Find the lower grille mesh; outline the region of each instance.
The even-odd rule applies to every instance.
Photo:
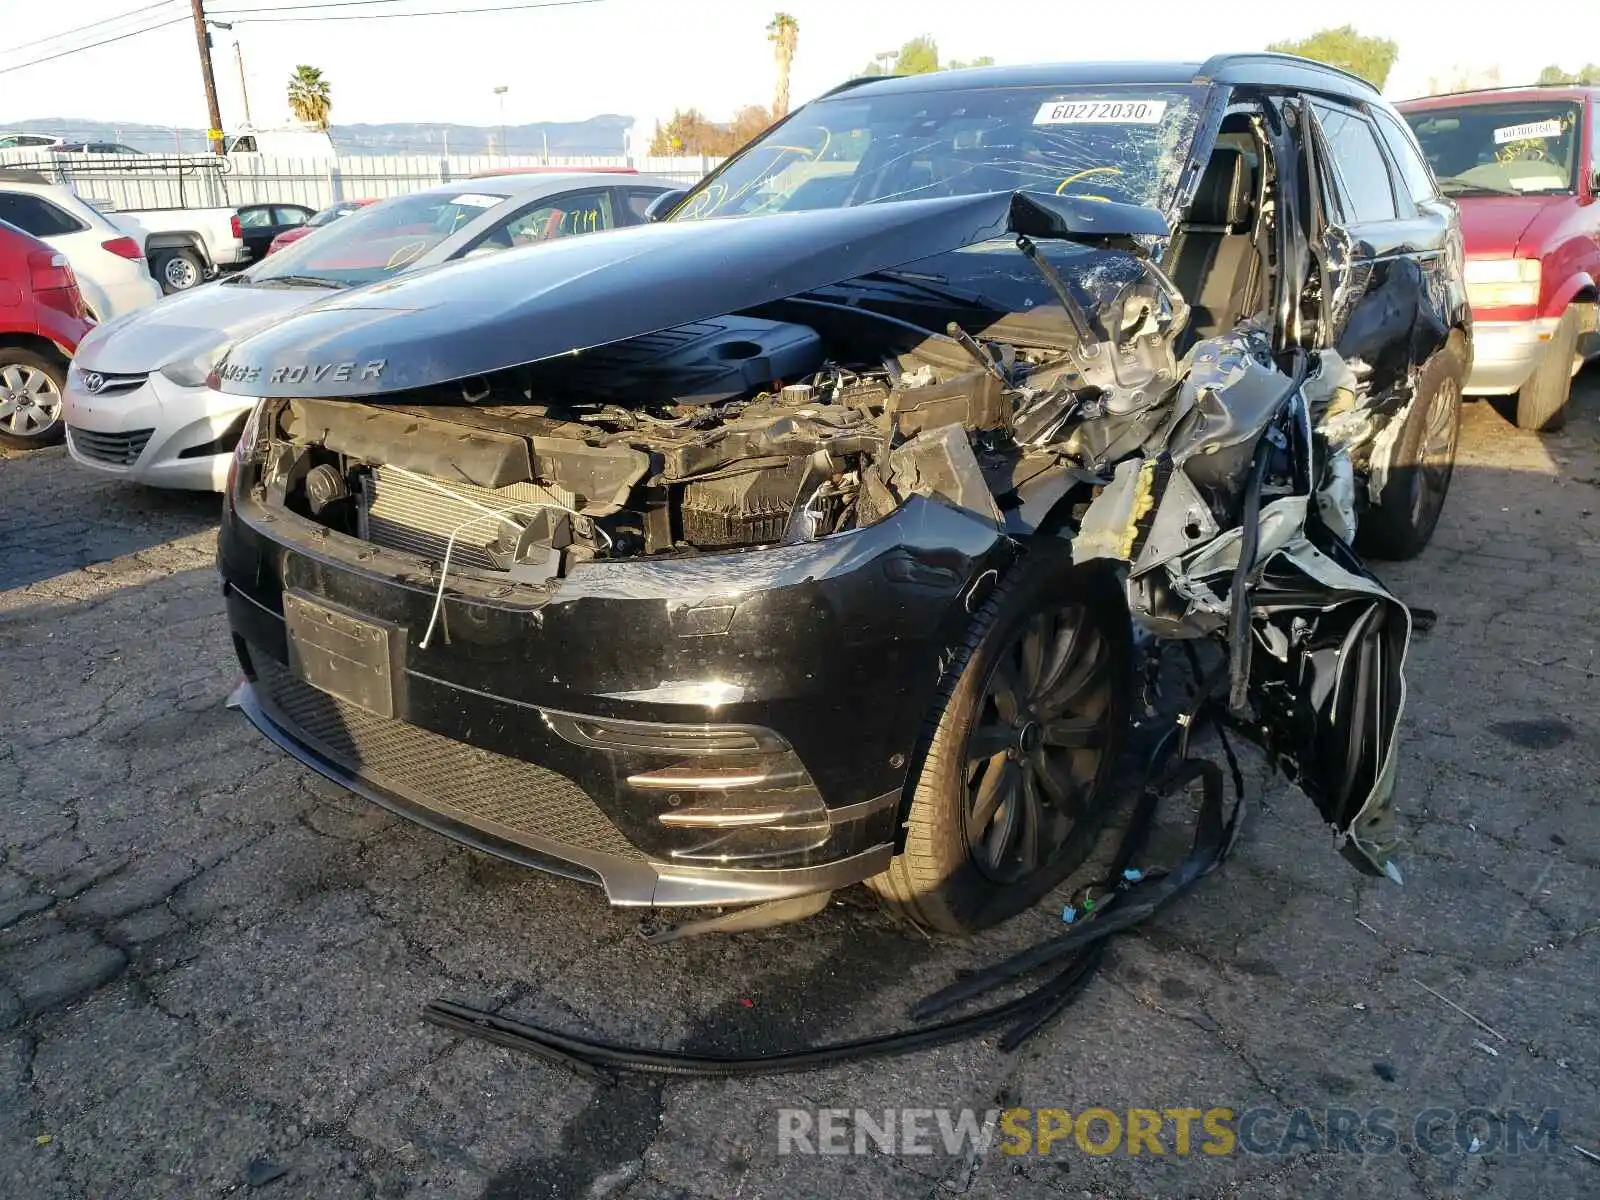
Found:
[[[534,764],[474,747],[397,720],[380,717],[329,695],[292,676],[284,666],[256,647],[248,648],[261,699],[273,719],[348,772],[421,805],[475,825],[492,822],[518,833],[592,851],[638,859],[644,856],[628,842],[588,795],[566,777]]]
[[[134,430],[115,433],[104,433],[69,426],[69,433],[74,448],[84,457],[114,465],[132,466],[143,452],[153,434],[153,429]]]

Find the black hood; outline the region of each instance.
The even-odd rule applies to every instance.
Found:
[[[755,307],[1019,231],[1038,237],[1119,237],[1166,233],[1165,218],[1151,209],[1044,195],[997,193],[730,219],[668,222],[561,240],[450,265],[337,296],[236,344],[218,368],[215,387],[245,396],[366,397],[464,379]]]

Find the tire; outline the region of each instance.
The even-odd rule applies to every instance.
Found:
[[[152,264],[152,271],[164,293],[169,295],[192,289],[204,281],[205,277],[204,265],[198,254],[189,249],[181,248],[160,252]]]
[[[67,371],[66,364],[57,358],[19,347],[0,346],[0,444],[21,448],[39,447],[60,441],[64,435],[62,397]]]
[[[1555,432],[1564,425],[1579,331],[1579,312],[1576,306],[1568,305],[1534,372],[1516,395],[1516,423],[1519,428],[1537,432]]]
[[[884,873],[867,882],[888,906],[925,928],[960,935],[981,930],[1032,906],[1083,864],[1096,841],[1111,806],[1110,785],[1126,727],[1131,681],[1131,625],[1119,581],[1102,563],[1073,567],[1066,544],[1043,538],[1001,582],[975,617],[941,692],[918,765],[907,821],[905,847]],[[1074,746],[1053,750],[1055,737]]]
[[[1467,368],[1466,342],[1462,333],[1452,332],[1444,347],[1425,364],[1418,380],[1417,401],[1411,407],[1378,503],[1361,514],[1355,543],[1361,554],[1377,559],[1406,560],[1418,556],[1430,541],[1443,508],[1451,481],[1459,438],[1461,390]]]

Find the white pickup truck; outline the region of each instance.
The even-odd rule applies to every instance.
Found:
[[[150,273],[167,294],[190,289],[224,270],[248,263],[249,255],[234,206],[212,206],[227,197],[219,161],[208,156],[41,154],[37,149],[0,150],[0,169],[20,169],[37,173],[43,181],[62,186],[130,232],[142,233]],[[204,207],[191,206],[197,199]]]
[[[167,294],[188,290],[224,270],[247,263],[249,259],[237,213],[233,207],[120,210],[113,213],[118,224],[143,230],[146,234],[146,253],[151,273]]]

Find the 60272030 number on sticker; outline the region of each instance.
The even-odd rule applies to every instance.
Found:
[[[1168,101],[1155,99],[1129,99],[1131,100],[1050,101],[1041,105],[1033,121],[1033,125],[1074,124],[1158,124],[1165,115]]]

